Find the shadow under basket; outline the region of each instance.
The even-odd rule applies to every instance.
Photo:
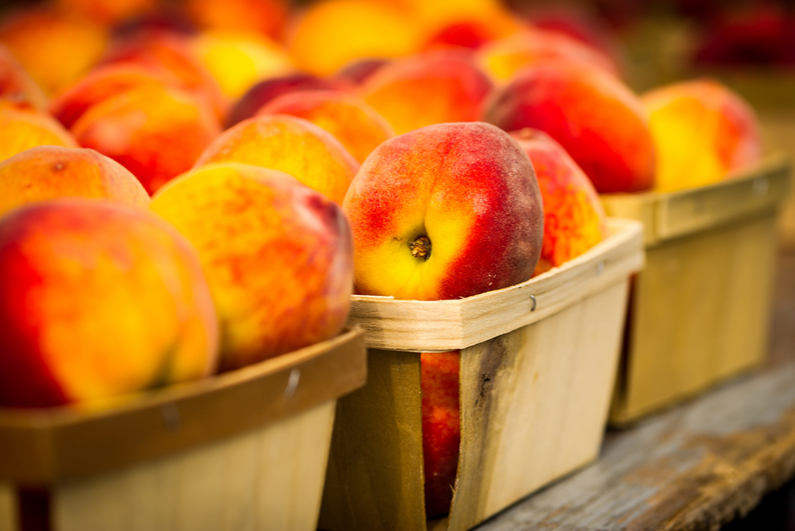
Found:
[[[600,196],[609,215],[640,220],[644,223],[646,267],[633,281],[625,343],[610,416],[610,424],[622,426],[698,394],[718,383],[757,366],[763,361],[766,352],[776,248],[776,215],[790,188],[790,165],[785,158],[773,157],[760,164],[716,184],[669,193],[618,194]]]
[[[609,219],[609,237],[583,255],[523,284],[463,299],[438,301],[407,301],[375,296],[355,296],[349,323],[365,328],[368,351],[368,385],[339,400],[319,525],[322,530],[353,531],[447,529],[464,531],[555,479],[596,459],[605,425],[624,323],[630,275],[643,267],[642,226],[636,221]],[[460,382],[461,439],[457,478],[449,517],[441,521],[425,521],[420,374],[420,353],[460,350]]]
[[[327,341],[221,375],[141,394],[114,408],[88,412],[68,407],[32,410],[0,409],[0,531],[164,531],[315,530],[318,516],[337,398],[362,386],[366,378],[366,353],[362,329],[353,329]]]

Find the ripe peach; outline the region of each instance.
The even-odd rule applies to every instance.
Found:
[[[426,515],[429,519],[449,513],[457,471],[460,441],[459,371],[460,355],[459,351],[421,354],[421,369],[423,456],[425,484],[425,501]]]
[[[230,111],[226,124],[230,127],[246,119],[253,117],[259,109],[276,97],[291,92],[309,90],[346,90],[348,86],[347,82],[328,78],[321,78],[307,73],[297,72],[297,73],[265,79],[250,87],[246,93],[237,101]]]
[[[543,236],[543,214],[540,194],[531,163],[524,152],[509,135],[486,123],[449,123],[424,127],[386,141],[370,155],[353,181],[345,198],[344,209],[351,221],[355,245],[355,284],[358,293],[418,300],[456,299],[510,286],[530,279],[540,253]]]
[[[619,69],[609,56],[596,49],[559,32],[537,29],[528,29],[485,45],[477,53],[479,65],[498,83],[507,82],[520,69],[536,62],[551,59],[567,60],[580,64],[598,67],[615,76],[619,76]]]
[[[293,176],[300,182],[321,193],[336,203],[341,204],[349,185],[359,168],[359,164],[333,135],[308,121],[288,115],[266,115],[243,121],[222,133],[200,156],[196,162],[196,167],[211,163],[226,162],[236,162],[280,170]]]
[[[352,60],[366,58],[396,58],[419,51],[422,35],[417,25],[408,13],[382,2],[374,2],[367,0],[321,0],[311,4],[297,20],[288,44],[293,61],[301,69],[316,75],[330,75]]]
[[[486,74],[482,72],[467,55],[447,52],[425,54],[403,59],[382,67],[361,86],[361,93],[364,100],[389,121],[398,135],[424,126],[437,123],[475,121],[479,119],[483,102],[493,87]]]
[[[4,160],[24,151],[37,146],[48,145],[71,147],[78,147],[75,138],[54,119],[50,115],[37,111],[32,107],[12,101],[0,102],[0,160]]]
[[[61,6],[66,10],[73,12],[77,12],[83,15],[91,18],[103,24],[114,25],[129,19],[154,11],[158,4],[158,0],[57,0],[57,4]]]
[[[350,94],[332,91],[307,91],[285,94],[273,100],[258,111],[257,115],[278,114],[287,114],[308,120],[329,132],[361,163],[381,143],[394,136],[394,132],[388,122],[358,97]]]
[[[594,187],[588,178],[560,145],[543,132],[526,128],[511,134],[526,152],[534,167],[544,205],[544,239],[540,258],[534,272],[534,276],[559,266],[583,253],[601,241],[607,234],[606,215]]]
[[[228,30],[234,32],[252,32],[275,38],[280,38],[287,18],[288,4],[285,0],[183,0],[184,7],[191,20],[200,28],[212,30]]]
[[[651,130],[657,152],[656,189],[660,191],[670,191],[709,184],[719,181],[732,171],[758,162],[763,154],[760,127],[754,111],[740,96],[716,81],[703,79],[672,84],[652,90],[642,96],[643,103],[650,116]]]
[[[340,80],[353,86],[361,85],[362,83],[379,69],[390,62],[388,59],[368,58],[370,59],[358,59],[345,64],[335,75],[335,78]]]
[[[221,323],[221,369],[228,370],[265,359],[330,338],[340,332],[347,318],[352,290],[352,254],[350,230],[340,207],[282,172],[243,164],[228,163],[208,166],[191,171],[168,185],[155,195],[152,205],[154,211],[175,225],[196,247],[207,275]]]
[[[217,322],[209,291],[194,250],[171,226],[144,210],[104,201],[69,198],[35,203],[10,211],[0,221],[0,405],[12,407],[44,407],[76,402],[97,402],[118,395],[210,375],[217,362]]]
[[[237,100],[255,83],[262,79],[286,74],[294,70],[286,50],[277,43],[259,34],[224,31],[217,31],[201,33],[192,41],[192,49],[205,67],[213,76],[224,94],[229,98]]]
[[[220,127],[212,113],[202,101],[187,93],[174,88],[155,85],[134,88],[102,101],[88,109],[72,127],[72,131],[81,146],[94,149],[122,164],[138,178],[150,194],[154,192],[169,180],[191,168],[196,159],[220,132]]]
[[[0,216],[12,209],[26,203],[62,197],[104,198],[132,206],[147,208],[150,201],[149,196],[136,177],[118,163],[92,150],[79,148],[75,149],[49,145],[32,148],[0,162]]]
[[[8,47],[31,76],[49,96],[53,96],[70,86],[89,70],[100,58],[109,38],[105,28],[75,14],[66,12],[53,6],[39,6],[15,12],[5,18],[0,26],[0,41]]]
[[[509,84],[496,90],[486,107],[485,120],[507,131],[512,131],[528,127],[544,131],[561,144],[590,179],[599,193],[633,192],[651,189],[654,179],[655,154],[647,116],[638,97],[619,80],[598,68],[565,61],[548,60],[525,68],[519,72]]]
[[[428,50],[451,48],[461,48],[475,50],[491,41],[511,34],[515,29],[511,27],[511,31],[504,31],[499,28],[494,28],[483,20],[463,20],[450,23],[441,28],[431,35],[424,44],[423,49]]]
[[[135,64],[155,71],[155,74],[167,73],[173,78],[178,79],[180,88],[201,95],[215,112],[222,122],[228,113],[228,103],[216,81],[201,63],[192,50],[189,38],[171,31],[150,31],[142,30],[130,34],[113,45],[102,58],[102,64]]]
[[[7,99],[12,99],[16,101],[25,101],[35,108],[41,111],[45,111],[48,104],[48,98],[40,87],[30,76],[9,50],[0,43],[0,98]]]
[[[436,34],[441,30],[457,24],[475,22],[487,27],[489,31],[501,36],[508,34],[517,28],[517,24],[512,15],[505,7],[501,0],[388,0],[388,3],[404,10],[422,27],[426,36]]]

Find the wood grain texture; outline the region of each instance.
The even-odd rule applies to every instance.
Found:
[[[60,483],[51,490],[54,527],[57,531],[146,531],[159,530],[182,531],[236,531],[281,530],[310,531],[315,530],[336,402],[332,400],[302,413],[239,436],[124,470],[85,480]]]
[[[319,529],[338,531],[423,530],[425,525],[420,376],[420,356],[414,353],[370,349],[368,357],[369,363],[368,381],[365,387],[342,398],[339,402],[319,523]]]
[[[16,497],[14,489],[12,485],[8,483],[0,483],[0,531],[18,531],[17,513],[16,502]]]
[[[646,421],[630,431],[611,435],[594,465],[525,500],[478,528],[482,531],[546,530],[551,531],[717,531],[721,525],[753,508],[766,492],[779,486],[795,474],[795,363],[790,361],[778,367],[735,382],[690,403]]]
[[[0,409],[0,478],[30,484],[42,484],[84,477],[157,458],[255,429],[300,413],[360,387],[366,379],[366,352],[361,330],[352,330],[325,342],[241,369],[187,384],[174,386],[142,394],[122,405],[108,410],[87,412],[74,408],[54,408],[36,411]],[[291,395],[284,394],[294,370],[298,372],[298,383]]]
[[[610,234],[608,238],[582,255],[538,277],[508,288],[458,300],[428,301],[405,301],[373,296],[354,296],[349,325],[360,326],[366,330],[366,340],[369,348],[389,349],[420,352],[460,350],[469,347],[541,320],[611,285],[643,267],[641,240],[642,227],[638,222],[619,219],[609,219]]]
[[[544,320],[462,351],[461,363],[462,442],[458,476],[449,525],[451,531],[461,531],[469,528],[549,482],[580,467],[596,458],[601,441],[612,389],[626,306],[628,281],[624,280],[605,290]]]
[[[648,249],[646,268],[637,277],[632,298],[629,341],[610,420],[618,425],[630,422],[679,400],[699,393],[715,383],[760,364],[765,354],[775,258],[775,218],[772,212],[766,216],[739,222],[668,242]]]

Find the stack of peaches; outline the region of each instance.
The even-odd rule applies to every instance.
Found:
[[[96,408],[144,390],[240,368],[335,336],[345,324],[352,292],[418,300],[455,299],[507,287],[548,272],[591,248],[606,236],[605,216],[597,194],[666,191],[715,182],[760,157],[759,133],[752,111],[736,96],[712,80],[666,86],[639,98],[622,82],[620,54],[597,29],[573,17],[556,24],[527,21],[491,0],[320,0],[298,12],[279,0],[183,0],[162,5],[155,0],[56,0],[8,14],[0,26],[0,400],[5,407],[43,407],[70,404]],[[423,354],[423,421],[428,517],[444,514],[449,506],[458,453],[458,353]]]

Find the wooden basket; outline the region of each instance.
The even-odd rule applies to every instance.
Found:
[[[33,518],[49,520],[49,527],[35,527],[55,531],[163,531],[316,530],[316,526],[337,398],[363,385],[366,378],[366,353],[362,331],[356,328],[328,341],[223,375],[150,393],[106,412],[82,412],[67,408],[36,410],[0,409],[0,531],[17,531],[37,526]]]
[[[626,309],[629,275],[643,267],[642,226],[634,221],[610,219],[610,236],[585,254],[534,279],[512,287],[464,299],[428,302],[395,300],[385,297],[355,296],[350,322],[365,328],[368,351],[368,384],[339,401],[319,528],[331,530],[426,530],[424,495],[419,352],[461,350],[460,365],[461,446],[455,492],[449,518],[432,524],[433,529],[465,530],[473,526],[549,482],[595,459],[602,439],[615,372]]]
[[[789,164],[784,158],[772,158],[757,167],[717,184],[670,193],[650,193],[601,196],[608,214],[643,221],[647,265],[634,281],[625,349],[611,410],[611,423],[623,425],[701,392],[718,382],[758,365],[765,353],[776,244],[776,211],[789,190]]]

